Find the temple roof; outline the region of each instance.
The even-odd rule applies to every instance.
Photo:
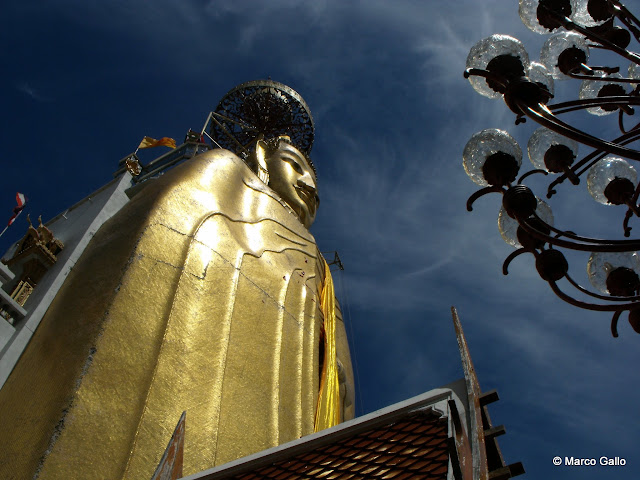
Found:
[[[443,388],[433,390],[417,397],[309,436],[221,466],[186,477],[185,480],[246,480],[269,479],[285,480],[302,479],[321,479],[342,480],[363,478],[397,480],[417,478],[426,479],[440,479],[447,478],[449,463],[450,428],[447,401],[458,398],[451,389]]]

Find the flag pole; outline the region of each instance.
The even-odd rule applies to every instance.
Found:
[[[137,153],[140,148],[141,143],[140,142],[138,146],[133,153],[133,155],[137,155]],[[144,138],[146,138],[145,136],[143,139],[144,142]]]
[[[16,216],[11,219],[11,223],[4,227],[4,229],[0,233],[0,237],[3,235],[10,225],[14,223],[15,221],[19,216],[22,212],[22,210],[20,210],[16,215]]]

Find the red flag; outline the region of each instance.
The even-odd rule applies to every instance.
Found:
[[[24,208],[27,200],[24,194],[17,192],[16,197],[17,206],[13,208],[13,216],[9,220],[7,226],[11,226],[14,221]]]

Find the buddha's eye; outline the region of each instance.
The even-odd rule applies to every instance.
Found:
[[[287,159],[286,161],[292,166],[297,173],[301,175],[303,174],[303,170],[302,168],[298,163],[291,159]]]

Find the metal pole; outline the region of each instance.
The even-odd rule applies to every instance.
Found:
[[[209,113],[201,131],[201,135],[203,135],[205,132],[206,128],[209,123],[213,112],[209,112]]]
[[[203,131],[203,134],[207,136],[213,143],[219,147],[217,148],[223,148],[205,131]]]
[[[14,220],[10,223],[16,222],[15,221],[19,216],[22,212],[22,210],[20,210],[13,219]],[[9,223],[8,225],[4,227],[4,229],[0,233],[0,237],[3,235],[8,228],[9,227]]]

